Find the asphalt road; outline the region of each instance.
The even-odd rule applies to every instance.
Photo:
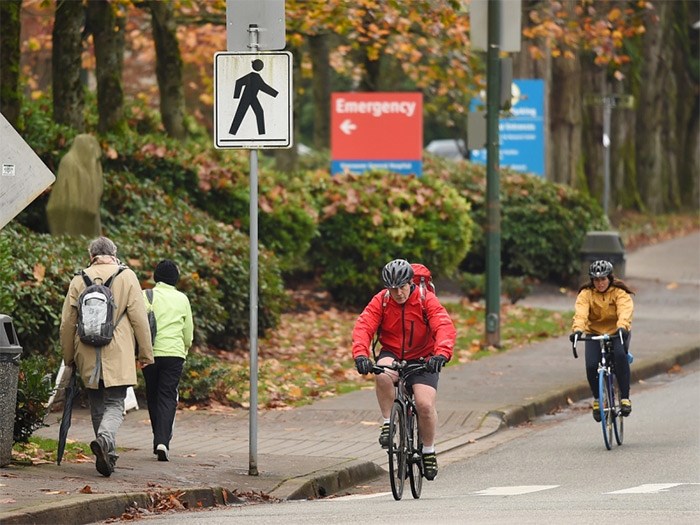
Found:
[[[589,411],[580,405],[499,436],[500,442],[488,452],[465,458],[453,457],[453,462],[443,467],[437,481],[424,484],[423,498],[414,501],[407,489],[401,502],[395,502],[389,491],[318,500],[232,508],[149,518],[159,524],[172,524],[265,523],[269,524],[314,523],[353,524],[360,520],[365,523],[385,523],[393,521],[397,512],[410,517],[410,523],[548,523],[589,524],[596,521],[639,525],[665,523],[700,523],[700,429],[697,418],[697,401],[700,397],[700,368],[696,361],[678,375],[669,374],[653,378],[636,390],[633,416],[626,419],[624,444],[608,452],[604,447],[600,425],[593,421]]]

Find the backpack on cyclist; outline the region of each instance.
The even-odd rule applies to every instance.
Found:
[[[151,287],[150,289],[145,289],[144,294],[146,298],[147,308],[146,307],[147,314],[151,335],[151,341],[153,345],[157,334],[157,325],[155,315],[153,308],[153,299],[154,291]]]
[[[127,267],[121,266],[104,284],[100,278],[96,278],[94,283],[82,269],[79,273],[85,282],[86,287],[78,298],[77,329],[79,338],[84,344],[96,347],[103,347],[111,342],[115,328],[126,313],[126,309],[115,324],[114,317],[116,306],[111,288],[113,280]]]

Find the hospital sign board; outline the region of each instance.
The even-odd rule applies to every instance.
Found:
[[[423,129],[422,94],[410,92],[368,92],[360,93],[338,92],[331,95],[331,173],[336,174],[349,172],[358,173],[375,169],[385,170],[399,173],[420,175],[422,171]]]

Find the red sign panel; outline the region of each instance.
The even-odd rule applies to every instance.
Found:
[[[349,93],[333,93],[331,101],[331,155],[333,160],[418,160],[422,159],[423,128],[422,93],[379,92]]]

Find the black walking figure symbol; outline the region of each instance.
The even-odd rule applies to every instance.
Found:
[[[262,70],[264,66],[263,61],[259,59],[252,60],[252,67],[254,71],[238,79],[235,85],[234,99],[240,98],[240,102],[237,108],[229,133],[235,135],[237,132],[247,112],[251,107],[255,114],[257,123],[258,134],[265,135],[264,111],[258,99],[258,92],[261,91],[273,97],[278,96],[278,91],[267,84],[257,72]]]

